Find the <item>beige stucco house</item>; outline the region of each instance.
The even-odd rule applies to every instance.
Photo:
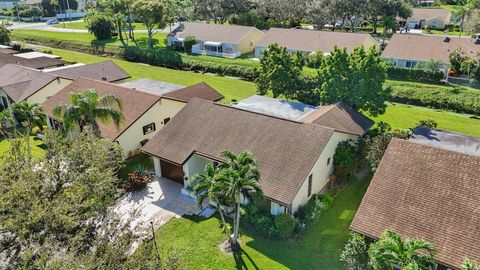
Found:
[[[183,41],[186,37],[194,37],[197,42],[192,48],[192,53],[229,58],[235,58],[240,56],[245,53],[253,51],[257,43],[262,37],[264,33],[254,27],[247,26],[229,25],[202,23],[186,22],[181,24],[173,33],[167,36],[167,46],[182,45]]]
[[[452,17],[451,15],[451,11],[447,9],[433,8],[412,8],[412,16],[406,20],[400,20],[400,23],[409,29],[422,29],[426,26],[428,26],[432,29],[438,29],[442,30],[446,28],[451,22]]]
[[[449,56],[454,50],[460,48],[465,52],[467,56],[474,58],[480,51],[480,45],[476,44],[476,40],[468,38],[451,37],[445,38],[447,37],[429,35],[407,34],[394,34],[390,40],[382,54],[382,57],[392,65],[394,66],[410,68],[418,67],[421,63],[429,62],[433,60],[440,61],[443,65],[442,69],[446,72],[449,66]]]
[[[0,106],[2,109],[10,107],[13,103],[17,103],[23,101],[30,103],[38,103],[40,104],[46,101],[48,97],[55,95],[59,91],[69,85],[73,80],[68,78],[44,73],[38,70],[13,64],[8,64],[0,68]]]
[[[56,129],[61,123],[61,119],[58,119],[52,112],[53,108],[57,106],[69,103],[68,97],[70,92],[81,92],[87,89],[95,89],[100,95],[111,94],[115,95],[122,101],[123,105],[122,113],[125,119],[117,128],[113,123],[98,123],[102,137],[109,139],[120,144],[128,156],[138,153],[138,149],[150,139],[170,121],[189,101],[193,97],[206,98],[213,101],[216,101],[224,97],[207,85],[202,83],[159,95],[115,84],[84,78],[79,78],[43,103],[44,110],[48,118],[47,121],[49,128]]]
[[[264,35],[255,47],[255,57],[259,58],[269,45],[275,43],[282,47],[286,47],[290,52],[294,53],[298,51],[305,53],[310,53],[319,51],[327,53],[333,50],[335,46],[339,48],[345,48],[348,52],[352,52],[356,48],[361,46],[368,48],[378,45],[374,38],[369,34],[363,33],[349,33],[341,32],[306,30],[298,29],[270,28]]]
[[[142,152],[153,157],[156,176],[167,178],[184,186],[181,193],[191,196],[188,187],[193,176],[204,171],[206,164],[216,164],[224,161],[220,156],[221,151],[228,150],[238,153],[244,150],[250,150],[255,156],[259,165],[261,187],[266,197],[264,209],[275,215],[282,213],[295,213],[300,206],[304,205],[313,194],[321,192],[326,186],[333,171],[333,158],[337,145],[341,141],[355,139],[363,135],[374,123],[369,119],[343,104],[336,104],[318,108],[296,103],[264,97],[255,96],[232,106],[228,106],[198,99],[193,100],[179,112],[171,122],[141,148]]]

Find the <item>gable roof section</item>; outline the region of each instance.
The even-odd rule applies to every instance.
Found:
[[[199,99],[193,99],[164,127],[141,149],[145,153],[179,164],[184,164],[193,152],[219,159],[220,152],[228,150],[238,153],[244,150],[251,150],[258,162],[261,178],[261,186],[266,196],[276,201],[289,205],[295,196],[328,142],[333,133],[332,129],[282,119],[246,111],[229,106],[219,104]]]
[[[480,158],[399,139],[393,139],[388,147],[382,160],[373,178],[351,225],[352,230],[376,239],[387,229],[394,230],[404,237],[415,239],[424,239],[433,243],[438,249],[436,260],[441,264],[457,270],[465,256],[475,261],[480,261],[480,209],[478,199],[480,195]]]
[[[201,82],[194,85],[176,90],[165,94],[162,96],[165,98],[176,100],[184,102],[189,102],[194,98],[198,98],[206,100],[215,102],[220,100],[225,97],[221,94],[204,82]]]
[[[437,18],[442,20],[444,23],[448,24],[450,20],[451,16],[451,14],[450,10],[446,9],[424,8],[413,8],[412,10],[412,14],[411,19],[418,20],[429,20]]]
[[[190,36],[194,36],[198,40],[204,41],[223,42],[237,44],[251,31],[257,28],[249,26],[230,25],[216,24],[199,23],[191,22],[184,22],[180,28],[176,35],[180,38],[184,38]]]
[[[107,61],[68,68],[57,70],[50,72],[51,73],[57,75],[68,77],[76,79],[82,77],[102,81],[111,82],[115,82],[132,77],[116,64],[112,60]]]
[[[256,45],[266,47],[274,43],[278,43],[279,46],[286,47],[290,49],[312,52],[317,51],[330,52],[336,46],[339,48],[345,48],[351,53],[353,49],[362,45],[365,47],[370,47],[376,44],[375,40],[368,34],[360,33],[349,33],[341,32],[305,30],[297,29],[272,28],[267,31],[261,40]]]
[[[19,102],[26,99],[40,90],[49,84],[49,83],[58,78],[58,76],[43,73],[43,72],[33,69],[12,64],[8,64],[0,68],[0,88],[15,102]]]
[[[31,59],[27,59],[19,57],[14,55],[2,53],[0,53],[0,67],[1,67],[8,64],[15,64],[27,67],[38,69],[42,69],[44,68],[60,66],[65,64],[65,62],[59,59],[54,59],[46,57],[40,57]]]
[[[362,136],[374,125],[374,121],[345,104],[341,103],[323,106],[309,114],[301,121],[331,128],[332,128],[338,131]]]
[[[480,51],[480,44],[475,44],[473,39],[453,37],[450,37],[450,42],[444,42],[445,37],[429,35],[405,34],[394,34],[387,45],[382,55],[383,58],[393,58],[398,59],[424,61],[437,60],[449,65],[449,56],[456,48],[461,48],[466,52],[469,57],[475,57]]]
[[[122,114],[124,115],[125,119],[118,128],[112,123],[105,124],[101,122],[98,122],[102,137],[114,140],[118,138],[129,127],[156,103],[159,101],[160,97],[143,92],[124,87],[114,84],[88,79],[84,78],[80,78],[69,85],[48,99],[43,105],[44,110],[47,115],[53,116],[52,112],[53,108],[60,105],[69,104],[69,94],[72,92],[82,92],[87,89],[95,89],[100,96],[108,94],[112,94],[118,97],[123,103],[123,109]]]

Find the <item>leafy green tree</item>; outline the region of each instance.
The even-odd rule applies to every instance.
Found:
[[[344,142],[340,142],[337,147],[333,158],[334,172],[335,176],[339,179],[343,181],[347,180],[348,176],[354,174],[356,170],[357,165],[357,161],[356,148],[355,142],[351,141],[346,141]]]
[[[53,109],[53,115],[62,119],[62,128],[64,132],[69,132],[78,128],[82,133],[88,125],[92,127],[94,132],[97,136],[101,136],[100,131],[97,120],[99,120],[107,124],[111,119],[117,127],[125,119],[121,111],[123,107],[122,102],[119,98],[114,95],[109,95],[99,96],[95,89],[87,89],[80,93],[70,92],[69,98],[70,104],[59,105]]]
[[[97,40],[101,40],[108,39],[112,38],[112,33],[115,28],[114,29],[114,24],[111,18],[106,15],[102,13],[96,13],[98,14],[91,15],[88,19],[88,31],[93,34],[96,38]]]
[[[190,184],[190,189],[195,195],[197,199],[197,203],[200,207],[205,201],[207,199],[214,203],[220,215],[222,223],[222,228],[225,233],[227,232],[227,226],[221,206],[225,204],[225,200],[228,194],[230,186],[229,179],[225,177],[222,173],[217,171],[211,164],[206,164],[205,170],[203,174],[196,174],[193,178]]]
[[[45,116],[43,113],[41,105],[37,103],[31,104],[25,101],[21,101],[23,102],[16,103],[12,105],[12,109],[16,120],[24,126],[26,130],[27,146],[27,150],[30,154],[31,148],[30,141],[29,139],[31,132],[34,127],[38,127],[42,131],[45,123]]]
[[[329,56],[324,56],[316,78],[314,93],[317,100],[300,100],[301,102],[313,104],[331,104],[339,102],[343,102],[355,109],[367,111],[373,115],[384,114],[386,107],[386,103],[389,97],[390,89],[383,86],[386,79],[386,65],[379,56],[375,48],[365,51],[362,47],[358,47],[350,54],[344,49],[335,48]]]
[[[434,245],[424,240],[416,240],[404,239],[398,234],[392,231],[387,230],[380,236],[379,240],[371,245],[368,252],[374,270],[393,269],[395,265],[401,269],[415,269],[424,270],[435,269],[436,265],[434,258],[437,250]]]
[[[431,60],[427,62],[422,62],[418,67],[428,72],[436,72],[440,70],[443,66],[443,64],[441,61],[431,59],[433,60]]]
[[[159,0],[138,0],[134,2],[132,7],[136,19],[140,21],[147,27],[148,41],[149,47],[153,47],[153,31],[158,28],[163,29],[166,25],[166,19],[165,15],[166,11],[163,2]]]
[[[344,263],[345,269],[350,270],[367,270],[371,269],[369,262],[368,247],[364,237],[361,235],[356,233],[352,233],[352,234],[345,246],[339,259]]]
[[[464,30],[465,21],[466,17],[470,16],[470,15],[472,11],[472,7],[471,5],[467,3],[468,4],[456,6],[454,10],[452,12],[454,16],[455,16],[461,20],[460,25],[460,31],[459,36],[460,38]]]
[[[420,120],[417,126],[420,126],[428,128],[433,129],[437,128],[438,124],[435,120],[429,119],[425,120]]]
[[[282,95],[288,98],[292,98],[295,97],[296,91],[300,83],[300,77],[304,63],[304,59],[290,53],[289,53],[285,47],[279,47],[276,43],[269,45],[260,58],[260,68],[257,74],[257,78],[255,82],[257,86],[257,93],[264,95],[270,92],[276,97]]]
[[[467,258],[464,258],[463,263],[462,261],[461,269],[464,270],[479,270],[480,268],[475,262]]]
[[[97,222],[106,210],[123,192],[119,187],[120,181],[117,176],[118,169],[123,166],[125,157],[121,147],[109,140],[99,138],[88,131],[63,137],[54,132],[46,132],[45,137],[46,155],[34,159],[25,149],[24,138],[9,140],[10,149],[0,157],[0,211],[2,215],[0,222],[0,251],[8,257],[2,257],[2,262],[15,269],[44,269],[51,261],[69,255],[79,256],[90,253],[95,239]]]
[[[0,24],[0,44],[2,44],[6,45],[10,44],[10,32],[5,26]]]
[[[221,152],[221,154],[227,161],[219,166],[223,176],[229,180],[229,191],[228,195],[232,200],[235,207],[235,215],[233,227],[232,245],[233,249],[238,247],[238,235],[240,223],[241,201],[241,196],[249,200],[249,203],[254,203],[256,198],[262,198],[263,194],[259,182],[260,176],[257,163],[252,153],[248,151],[244,151],[237,155],[235,153],[228,151]]]
[[[183,48],[185,53],[191,53],[193,45],[195,45],[197,42],[194,36],[188,36],[184,38],[183,44]]]
[[[1,111],[0,112],[0,135],[4,137],[9,138],[11,134],[10,127],[14,126],[15,122],[13,116],[12,110],[9,108],[5,108]]]

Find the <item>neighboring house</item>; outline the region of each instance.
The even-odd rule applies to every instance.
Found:
[[[269,45],[275,43],[282,47],[286,47],[291,53],[298,51],[309,53],[319,51],[327,53],[333,50],[336,45],[339,48],[346,48],[350,53],[355,48],[362,46],[366,48],[377,46],[377,42],[372,38],[370,34],[360,33],[349,33],[334,31],[319,31],[295,29],[273,28],[267,31],[261,40],[257,44],[255,48],[255,57],[258,59]]]
[[[0,105],[2,109],[10,107],[12,103],[17,103],[22,101],[26,101],[29,103],[38,103],[40,104],[46,101],[48,97],[52,96],[72,82],[72,79],[64,77],[44,73],[40,71],[33,69],[12,64],[8,64],[0,68],[0,96],[1,100]]]
[[[480,262],[480,211],[478,198],[480,197],[480,138],[474,138],[446,132],[421,128],[410,140],[392,139],[374,176],[350,227],[354,231],[375,240],[386,230],[392,230],[407,238],[427,240],[435,245],[438,251],[435,258],[441,269],[458,269],[465,257]]]
[[[77,79],[82,77],[97,80],[108,82],[118,82],[126,79],[132,77],[116,64],[112,60],[91,64],[82,65],[70,67],[68,66],[43,71],[46,72],[57,75]]]
[[[138,149],[150,139],[170,121],[185,105],[190,100],[192,95],[196,95],[200,97],[204,97],[214,96],[209,92],[214,92],[217,94],[216,101],[220,94],[211,88],[206,89],[201,86],[200,89],[195,86],[186,87],[179,90],[162,95],[157,95],[137,90],[120,85],[84,78],[79,78],[69,85],[47,100],[43,105],[45,112],[48,117],[47,123],[50,128],[57,129],[62,121],[52,114],[52,110],[57,106],[69,103],[69,94],[72,92],[81,92],[87,89],[95,89],[101,95],[112,94],[118,97],[122,101],[123,105],[122,113],[125,118],[118,128],[112,123],[98,123],[102,137],[118,142],[123,148],[126,154],[130,156],[136,154]]]
[[[16,53],[15,56],[27,59],[31,59],[44,57],[48,58],[57,59],[61,59],[61,57],[56,55],[41,52],[31,51],[33,52]]]
[[[266,198],[263,208],[275,215],[282,213],[295,213],[299,207],[305,204],[313,194],[320,192],[325,188],[333,171],[333,158],[338,142],[358,138],[358,134],[340,131],[315,124],[302,122],[301,119],[312,112],[312,107],[285,101],[263,101],[272,105],[271,110],[256,113],[255,108],[261,108],[252,103],[262,101],[248,100],[244,103],[240,102],[232,107],[198,99],[194,99],[177,114],[174,119],[144,146],[140,151],[153,157],[156,175],[179,183],[184,186],[182,193],[189,195],[188,188],[190,181],[195,174],[203,172],[206,165],[220,163],[224,161],[220,156],[221,151],[228,150],[238,153],[244,150],[252,151],[257,160],[261,179],[260,183]],[[284,108],[288,112],[279,112],[283,105],[292,105],[296,108],[292,111],[288,106]],[[373,123],[370,119],[368,129]],[[349,121],[356,121],[352,117]]]
[[[9,52],[5,53],[0,52],[0,68],[7,64],[15,64],[36,69],[42,69],[58,67],[65,65],[65,62],[61,60],[47,57],[41,57],[30,59],[20,57],[10,54]]]
[[[182,45],[185,38],[190,36],[195,38],[197,42],[192,48],[192,53],[197,54],[202,54],[221,57],[234,58],[241,56],[241,54],[247,53],[253,51],[257,43],[262,37],[264,33],[254,27],[233,25],[212,24],[202,23],[186,22],[181,24],[173,33],[167,36],[167,46],[178,45]]]
[[[451,12],[449,9],[429,8],[412,8],[412,16],[406,20],[399,20],[400,24],[403,25],[409,29],[422,29],[426,26],[428,26],[432,29],[438,29],[442,30],[446,28],[451,22]]]
[[[13,8],[15,4],[20,4],[21,2],[21,0],[0,0],[0,10],[5,9],[9,9]]]
[[[416,67],[420,64],[434,60],[443,63],[443,69],[446,71],[449,65],[449,56],[456,48],[462,48],[469,57],[476,57],[479,52],[480,54],[480,42],[473,39],[453,37],[447,37],[427,35],[405,34],[394,34],[390,40],[382,54],[382,58],[386,59],[391,65],[401,67],[411,68]]]

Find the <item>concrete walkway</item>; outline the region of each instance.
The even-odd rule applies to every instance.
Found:
[[[119,222],[116,226],[120,233],[124,228],[131,230],[138,239],[132,248],[135,249],[142,240],[151,235],[151,221],[155,230],[159,228],[173,218],[178,218],[184,215],[197,215],[202,210],[197,208],[196,201],[191,198],[181,194],[182,185],[165,178],[155,178],[145,189],[129,193],[115,204],[109,211],[109,221]]]

